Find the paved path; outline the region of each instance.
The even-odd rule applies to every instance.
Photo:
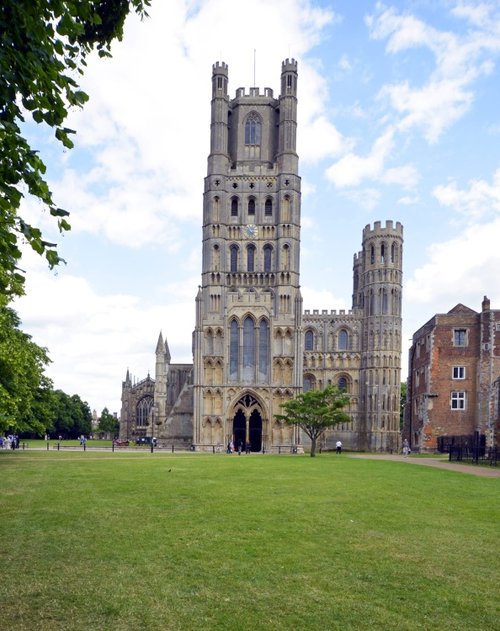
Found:
[[[465,473],[481,477],[500,478],[500,469],[497,467],[464,464],[431,458],[407,457],[400,455],[350,454],[347,457],[356,458],[362,458],[386,460],[390,460],[420,465],[435,467],[452,471]]]

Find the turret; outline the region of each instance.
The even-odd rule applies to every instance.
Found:
[[[228,65],[223,62],[218,62],[212,66],[212,91],[211,114],[211,129],[210,152],[208,163],[208,174],[224,173],[227,168],[228,162],[228,119],[229,103],[228,90]]]
[[[363,250],[355,259],[354,272],[358,274],[358,288],[354,293],[356,305],[363,308],[362,345],[360,380],[360,390],[362,394],[362,406],[361,415],[364,419],[367,441],[366,448],[372,450],[389,450],[398,448],[399,434],[399,407],[400,385],[401,346],[402,257],[403,251],[403,225],[388,220],[384,226],[377,220],[372,228],[368,224],[363,231]]]
[[[279,133],[278,164],[280,171],[285,173],[298,174],[298,156],[296,152],[297,112],[297,62],[293,59],[287,59],[282,63],[281,82],[280,108],[279,119]]]

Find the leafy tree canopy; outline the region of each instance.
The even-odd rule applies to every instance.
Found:
[[[53,411],[52,409],[53,421],[50,430],[56,437],[60,435],[64,438],[76,438],[82,435],[87,435],[91,433],[92,429],[92,416],[90,408],[87,402],[82,401],[78,395],[69,395],[59,389],[54,392],[55,397]]]
[[[100,432],[109,433],[114,435],[118,434],[119,428],[119,421],[114,415],[110,413],[106,406],[102,411],[99,420],[99,424],[98,428]]]
[[[72,2],[65,0],[3,0],[0,4],[0,294],[23,294],[24,273],[18,266],[21,256],[20,243],[23,239],[38,253],[45,256],[51,268],[61,262],[56,245],[44,239],[41,230],[20,216],[19,211],[22,198],[27,193],[39,199],[44,210],[48,209],[61,231],[69,230],[68,211],[57,206],[44,176],[46,169],[43,160],[23,135],[21,127],[26,118],[53,128],[56,138],[68,149],[73,147],[71,136],[75,132],[64,125],[70,108],[83,106],[89,96],[80,89],[76,78],[84,73],[87,56],[95,49],[101,57],[109,56],[113,39],[121,40],[126,17],[133,9],[143,18],[152,0],[79,0]]]
[[[300,394],[295,398],[281,405],[285,413],[275,417],[279,419],[284,420],[289,424],[299,426],[311,440],[311,458],[316,455],[317,439],[324,433],[326,429],[334,426],[339,423],[350,422],[350,417],[343,410],[350,400],[349,395],[333,386],[329,386],[322,390],[309,390]]]
[[[51,382],[42,374],[49,360],[46,349],[39,346],[32,341],[30,336],[19,329],[20,319],[14,310],[7,306],[7,297],[0,294],[0,431],[24,431],[29,424],[29,420],[32,416],[36,398],[40,390]]]

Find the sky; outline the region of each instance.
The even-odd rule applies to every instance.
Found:
[[[298,153],[302,184],[301,283],[305,309],[350,309],[353,255],[361,250],[362,229],[375,221],[398,220],[404,225],[403,345],[402,376],[406,378],[408,350],[413,333],[436,313],[446,313],[459,302],[479,312],[484,294],[490,298],[492,308],[500,309],[500,4],[496,1],[408,0],[404,2],[284,0],[153,0],[148,19],[141,22],[135,15],[127,19],[123,41],[113,45],[113,59],[90,58],[82,86],[91,98],[83,109],[72,111],[66,125],[77,131],[74,150],[63,150],[50,131],[31,122],[24,130],[47,164],[47,175],[56,203],[70,211],[71,232],[60,236],[36,200],[25,198],[21,211],[57,243],[66,264],[51,272],[41,258],[27,250],[21,264],[27,272],[26,295],[14,302],[25,330],[37,344],[48,348],[52,362],[46,371],[55,387],[80,396],[99,415],[104,407],[119,414],[122,382],[128,369],[136,381],[154,375],[156,343],[161,330],[168,343],[173,362],[191,362],[196,292],[201,280],[202,194],[209,150],[212,63],[223,61],[229,65],[229,94],[232,99],[238,87],[270,87],[279,95],[281,64],[286,57],[298,60]]]

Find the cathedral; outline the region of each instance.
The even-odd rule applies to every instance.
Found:
[[[296,149],[297,125],[297,61],[287,59],[282,63],[280,94],[276,99],[271,88],[239,88],[232,99],[228,93],[228,65],[217,62],[212,70],[210,149],[203,198],[201,283],[195,301],[196,312],[192,364],[172,364],[167,342],[160,333],[156,348],[155,376],[133,381],[128,370],[122,386],[120,438],[131,440],[154,436],[160,445],[212,452],[231,440],[236,444],[250,442],[252,452],[298,451],[307,448],[307,439],[300,430],[277,419],[281,404],[305,390],[335,384],[350,394],[349,414],[351,421],[327,431],[320,446],[331,450],[339,438],[347,450],[391,451],[399,448],[400,421],[401,324],[403,225],[389,220],[364,227],[361,250],[354,255],[352,306],[351,310],[303,310],[300,283],[301,182]]]

